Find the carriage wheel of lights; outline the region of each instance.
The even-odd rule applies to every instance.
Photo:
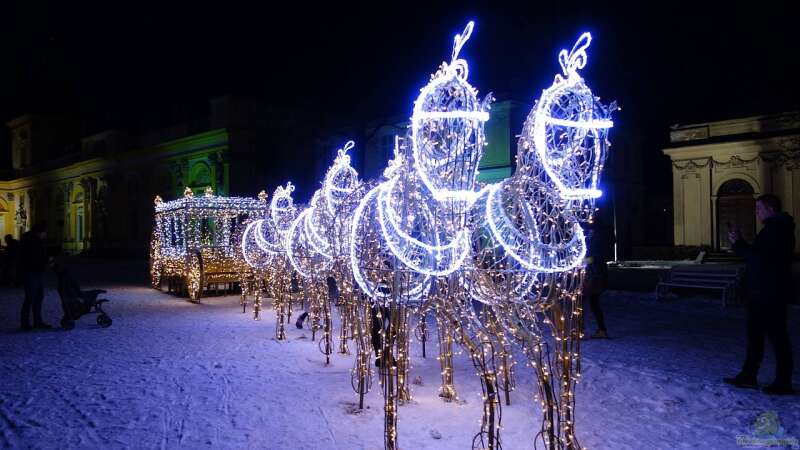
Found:
[[[493,187],[477,202],[481,227],[490,230],[490,238],[482,240],[473,262],[473,269],[465,272],[465,289],[489,307],[491,321],[500,326],[504,335],[520,344],[538,378],[540,401],[544,415],[541,429],[535,439],[535,445],[543,444],[545,448],[580,449],[575,436],[575,384],[579,378],[580,354],[581,291],[584,273],[583,268],[586,245],[580,222],[591,221],[595,199],[602,195],[597,186],[610,144],[607,139],[608,130],[614,125],[609,118],[617,105],[603,106],[577,72],[585,66],[591,36],[585,32],[570,51],[560,51],[559,60],[563,74],[557,75],[552,86],[545,90],[527,118],[518,142],[517,172],[508,180]],[[485,326],[488,317],[474,314],[472,322]],[[520,286],[526,293],[510,289],[511,285]],[[549,331],[551,339],[546,339],[544,330]]]
[[[396,140],[395,158],[384,174],[387,179],[367,193],[356,210],[351,235],[351,262],[354,278],[364,293],[383,306],[384,323],[382,361],[397,361],[397,368],[386,363],[382,375],[386,405],[385,443],[387,448],[396,448],[397,403],[407,395],[407,308],[421,305],[436,279],[456,273],[470,253],[471,245],[467,222],[469,208],[478,197],[476,190],[477,168],[485,146],[484,124],[489,118],[490,94],[482,102],[477,99],[477,91],[467,82],[468,64],[458,55],[472,33],[473,25],[471,21],[461,34],[455,36],[451,60],[442,64],[421,92],[414,105],[409,139]]]

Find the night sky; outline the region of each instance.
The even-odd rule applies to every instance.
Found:
[[[338,127],[392,115],[410,115],[413,99],[440,62],[449,58],[453,37],[468,20],[476,20],[475,32],[462,53],[470,63],[470,81],[483,93],[494,91],[498,99],[516,99],[530,104],[550,82],[558,69],[556,55],[560,48],[570,48],[582,31],[591,31],[594,37],[584,75],[595,93],[607,101],[616,99],[624,109],[615,116],[616,132],[640,141],[647,171],[653,171],[653,180],[669,180],[668,162],[660,154],[670,125],[798,109],[800,102],[796,34],[800,24],[788,4],[755,2],[757,8],[741,9],[730,2],[705,7],[696,2],[632,7],[626,4],[528,1],[521,5],[500,2],[470,3],[393,2],[377,8],[377,2],[358,4],[288,2],[280,8],[269,3],[235,7],[233,2],[189,3],[179,6],[133,2],[121,6],[111,2],[89,6],[71,2],[46,3],[24,2],[4,6],[0,16],[2,67],[0,71],[0,118],[4,122],[25,112],[59,112],[93,119],[99,128],[128,126],[144,117],[155,119],[176,106],[206,105],[210,97],[230,93],[258,97],[275,108],[301,118],[299,135],[318,138]],[[7,156],[8,137],[3,134],[1,148]],[[653,183],[654,190],[672,188],[661,183]]]

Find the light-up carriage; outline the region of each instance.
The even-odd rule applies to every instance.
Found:
[[[237,283],[252,270],[237,250],[241,234],[239,230],[248,219],[264,217],[269,209],[265,199],[214,196],[209,190],[201,197],[196,198],[188,187],[183,198],[164,203],[158,196],[155,200],[155,222],[150,251],[150,273],[153,287],[159,289],[163,281],[167,281],[170,289],[188,296],[191,301],[199,301],[206,289],[212,286]]]

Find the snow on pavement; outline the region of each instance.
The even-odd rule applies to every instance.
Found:
[[[349,384],[353,356],[334,355],[328,367],[309,331],[287,326],[287,341],[274,341],[275,314],[268,308],[259,322],[241,313],[237,296],[212,297],[197,305],[130,281],[137,272],[122,268],[117,281],[87,282],[97,268],[82,271],[83,288],[109,288],[107,309],[115,321],[108,330],[96,327],[93,316],[85,316],[72,331],[17,332],[21,289],[0,288],[0,443],[5,448],[162,448],[375,449],[383,448],[383,403],[377,379],[366,399],[367,410],[356,412],[357,397]],[[583,376],[577,392],[577,430],[581,445],[593,449],[736,449],[736,435],[751,435],[756,417],[764,411],[777,411],[786,435],[800,438],[800,404],[797,397],[769,397],[759,392],[736,390],[721,383],[721,378],[737,373],[744,350],[744,315],[740,307],[723,310],[715,299],[689,298],[660,301],[645,293],[609,292],[603,299],[612,340],[586,341],[583,346]],[[470,359],[464,353],[456,358],[456,386],[462,402],[445,404],[437,395],[440,380],[435,343],[429,342],[428,357],[423,360],[419,343],[412,342],[412,378],[420,377],[423,385],[412,385],[413,403],[400,407],[399,442],[403,449],[468,449],[479,425],[481,411],[480,386]],[[532,400],[535,384],[530,372],[520,365],[516,367],[517,388],[512,394],[512,406],[502,406],[502,449],[532,449],[531,439],[539,427],[539,413]],[[46,290],[44,319],[56,325],[61,313],[56,291]],[[800,360],[799,311],[794,308],[789,319],[796,361]],[[770,382],[774,363],[769,349],[760,378],[762,383]],[[115,276],[93,278],[114,280]]]

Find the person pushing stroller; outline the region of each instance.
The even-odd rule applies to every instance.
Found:
[[[63,263],[56,263],[53,268],[57,278],[57,290],[61,299],[64,316],[61,321],[62,328],[69,330],[73,329],[76,321],[82,316],[93,312],[98,314],[97,323],[101,327],[106,328],[112,324],[112,320],[102,308],[102,304],[109,301],[106,299],[97,299],[98,296],[106,292],[105,290],[89,290],[85,291],[81,290],[78,282],[72,277],[67,268]]]

